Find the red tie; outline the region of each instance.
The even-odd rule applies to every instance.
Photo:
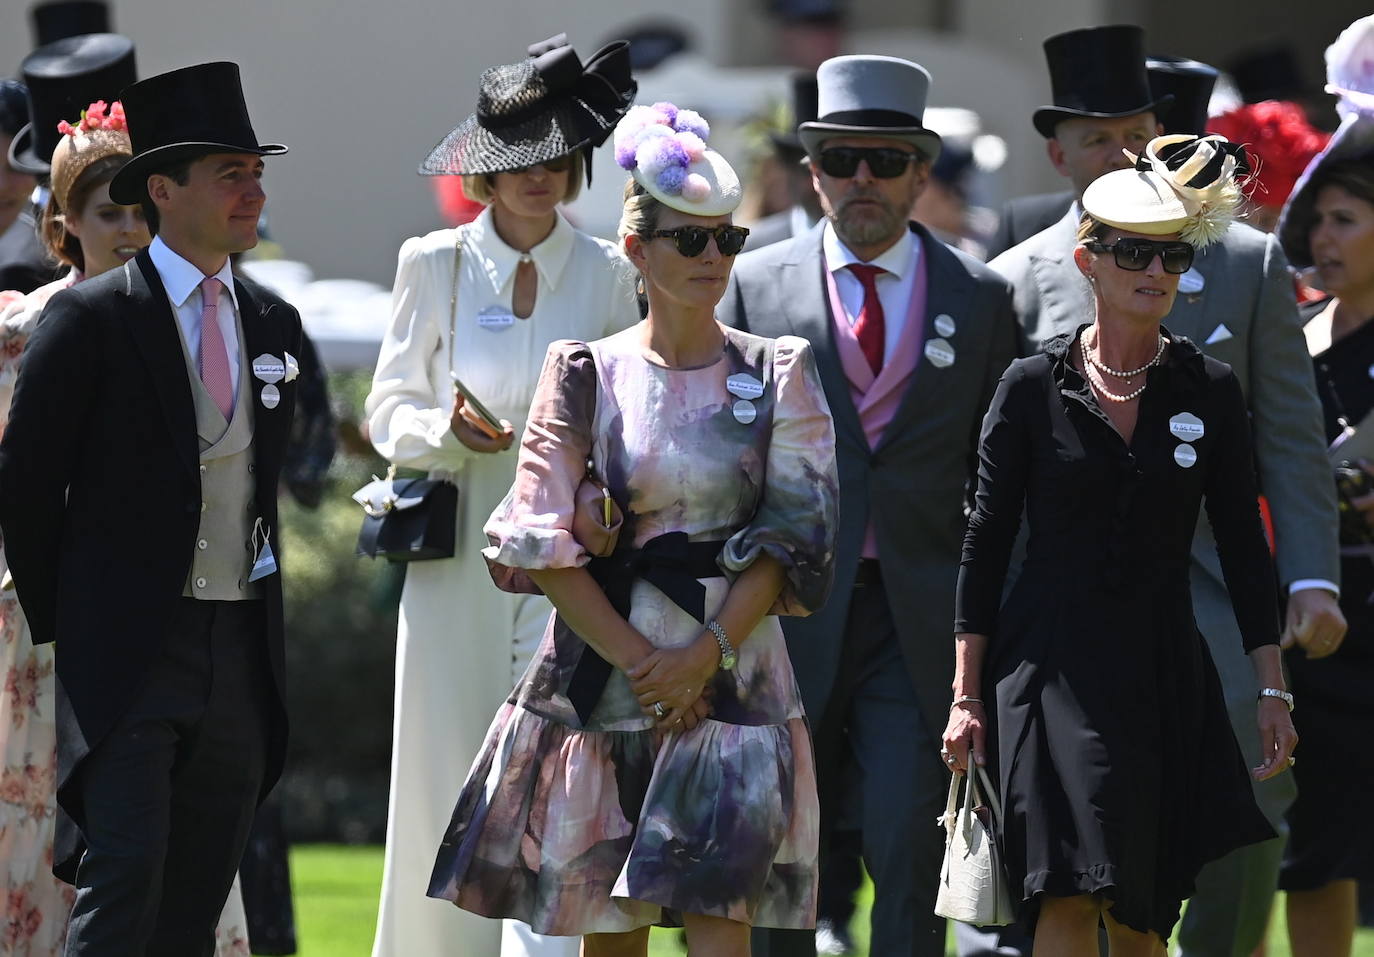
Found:
[[[853,329],[862,351],[875,376],[879,374],[883,365],[885,346],[885,315],[876,287],[876,277],[888,271],[880,267],[868,264],[851,263],[847,266],[863,285],[864,299],[862,307]]]
[[[201,282],[202,302],[202,315],[199,365],[202,381],[211,398],[227,420],[232,419],[233,407],[233,389],[226,345],[217,315],[221,282],[216,277],[208,277]]]

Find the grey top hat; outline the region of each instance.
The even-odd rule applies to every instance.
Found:
[[[931,78],[929,72],[916,63],[898,58],[875,55],[848,55],[827,59],[817,69],[818,97],[818,118],[800,125],[798,134],[808,154],[817,156],[825,140],[838,136],[877,136],[911,143],[931,161],[938,156],[941,145],[940,136],[922,125]]]

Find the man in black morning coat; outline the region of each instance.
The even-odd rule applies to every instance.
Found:
[[[229,271],[228,256],[255,245],[263,157],[286,148],[259,145],[251,127],[234,63],[210,63],[143,80],[123,93],[135,156],[109,185],[116,203],[143,202],[157,239],[128,264],[54,295],[29,343],[0,452],[0,525],[19,597],[36,643],[57,641],[58,803],[69,819],[60,821],[53,869],[78,887],[68,932],[67,957],[211,955],[215,925],[237,868],[256,805],[280,775],[285,743],[281,577],[271,553],[278,537],[275,494],[294,404],[300,319],[291,305]]]

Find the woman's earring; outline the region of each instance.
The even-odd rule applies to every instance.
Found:
[[[635,287],[637,295],[642,297],[647,295],[646,288],[643,275],[641,273],[637,278]]]

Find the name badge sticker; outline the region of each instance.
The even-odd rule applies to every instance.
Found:
[[[1175,448],[1173,455],[1175,461],[1181,468],[1190,468],[1197,462],[1198,456],[1196,451],[1191,445],[1185,444],[1181,444]]]
[[[947,314],[940,314],[935,317],[934,322],[934,327],[939,336],[947,338],[952,337],[955,333],[956,329],[956,325],[952,317]]]
[[[1202,438],[1205,433],[1204,423],[1199,417],[1187,412],[1183,412],[1172,417],[1169,421],[1170,432],[1177,438],[1188,443],[1194,442]]]
[[[738,373],[728,377],[726,381],[727,392],[739,399],[756,399],[762,396],[764,389],[763,383],[748,373]]]
[[[265,383],[274,384],[283,380],[287,373],[287,365],[283,360],[269,354],[264,354],[259,356],[252,361],[252,371],[254,376]]]
[[[927,340],[924,349],[924,354],[931,364],[939,368],[946,368],[954,364],[956,356],[955,351],[949,342],[942,338]]]
[[[1180,278],[1178,285],[1178,292],[1188,295],[1192,295],[1202,292],[1205,286],[1205,277],[1194,267],[1190,267]]]
[[[753,403],[746,399],[740,399],[733,404],[732,408],[732,412],[736,420],[742,424],[750,424],[757,418],[757,411]]]
[[[512,326],[517,319],[510,310],[502,306],[493,305],[481,309],[477,316],[477,322],[480,328],[490,331],[497,332],[504,331]]]
[[[279,389],[275,385],[269,384],[263,387],[260,397],[263,406],[268,409],[274,409],[280,404],[281,396]]]

